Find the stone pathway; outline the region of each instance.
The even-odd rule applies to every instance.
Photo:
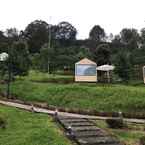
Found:
[[[57,115],[56,118],[61,124],[65,129],[67,133],[67,134],[70,138],[74,140],[80,145],[122,145],[116,138],[111,136],[103,130],[95,126],[90,120],[85,118],[69,117]]]

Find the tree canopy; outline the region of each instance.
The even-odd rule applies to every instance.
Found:
[[[100,26],[99,25],[95,25],[91,30],[89,34],[89,38],[92,40],[94,40],[98,42],[103,41],[105,38],[105,33],[104,29]]]

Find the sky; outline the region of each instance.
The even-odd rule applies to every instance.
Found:
[[[139,30],[145,26],[145,0],[0,0],[0,30],[4,30],[10,28],[16,27],[20,30],[24,30],[27,25],[31,22],[37,19],[46,21],[47,23],[56,24],[62,21],[67,21],[71,23],[78,31],[77,38],[82,39],[88,38],[89,32],[94,25],[99,25],[105,29],[105,31],[108,35],[111,33],[115,34],[119,34],[122,28],[135,28]]]

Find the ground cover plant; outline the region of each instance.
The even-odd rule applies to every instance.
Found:
[[[7,127],[4,129],[0,128],[0,145],[45,145],[71,145],[70,141],[64,137],[63,133],[58,127],[52,120],[52,118],[46,115],[40,114],[33,114],[30,112],[28,112],[13,108],[2,106],[0,104],[0,114],[6,116],[7,120]]]
[[[80,83],[68,83],[66,84],[53,82],[55,83],[45,83],[40,81],[43,79],[48,79],[54,77],[51,75],[49,76],[48,74],[40,73],[30,73],[29,77],[24,77],[18,78],[12,83],[11,90],[11,94],[17,98],[26,101],[42,102],[46,102],[47,104],[52,105],[59,107],[66,107],[71,109],[75,108],[80,109],[87,109],[101,111],[110,111],[117,112],[121,111],[126,112],[138,112],[142,113],[145,112],[145,89],[143,84],[134,85],[118,84],[112,84]],[[1,84],[0,87],[0,92],[5,92],[6,90],[6,84]],[[56,78],[60,78],[71,77],[69,76],[64,76],[57,75],[53,76]],[[35,80],[39,81],[41,82],[35,82]]]

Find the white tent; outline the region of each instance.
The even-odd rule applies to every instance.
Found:
[[[107,81],[110,82],[111,81],[110,72],[114,70],[115,68],[115,66],[106,64],[105,65],[99,66],[96,68],[96,71],[100,71],[105,72],[106,76],[107,74],[106,78],[107,76]]]

